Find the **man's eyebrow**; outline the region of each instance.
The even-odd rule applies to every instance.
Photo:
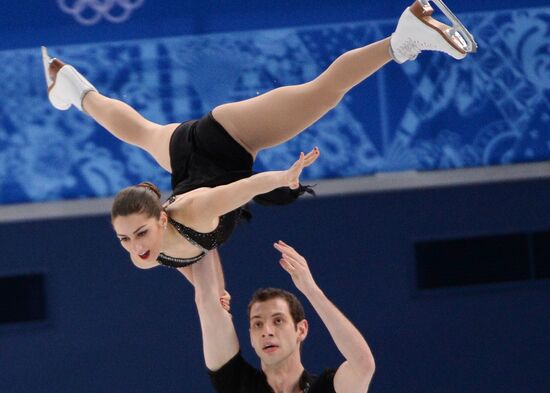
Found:
[[[144,227],[147,225],[145,224],[141,226],[134,231],[133,234],[135,234],[139,231]],[[127,235],[119,234],[117,232],[117,236],[119,237],[123,237]]]
[[[270,317],[284,316],[285,314],[282,312],[275,312],[277,313],[273,313]],[[255,319],[261,319],[261,316],[259,315],[255,315],[250,317],[250,320]]]

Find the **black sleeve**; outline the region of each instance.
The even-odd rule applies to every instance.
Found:
[[[236,393],[240,392],[244,384],[251,379],[256,371],[253,367],[248,364],[243,358],[239,351],[237,354],[219,369],[215,371],[207,370],[213,387],[219,393]]]
[[[308,393],[336,393],[334,387],[334,377],[337,369],[328,369],[322,373],[312,382]]]

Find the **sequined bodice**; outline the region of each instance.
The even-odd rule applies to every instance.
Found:
[[[226,221],[228,217],[229,214],[223,215],[219,217],[219,222],[217,226],[213,231],[205,233],[196,231],[176,221],[169,217],[168,222],[185,238],[192,244],[205,251],[211,250],[215,248],[224,240],[219,236],[224,234],[223,233]]]
[[[202,250],[199,255],[189,258],[180,258],[174,257],[161,253],[157,259],[160,264],[171,267],[185,267],[197,262],[205,256],[207,251],[217,248],[221,244],[229,237],[241,213],[239,208],[220,217],[218,225],[213,231],[206,233],[196,231],[176,221],[169,217],[168,222],[188,241],[195,246]]]

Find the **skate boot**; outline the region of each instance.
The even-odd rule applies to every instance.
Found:
[[[51,103],[56,109],[63,110],[68,110],[72,104],[83,112],[82,101],[85,95],[91,91],[97,91],[94,86],[73,67],[65,64],[56,58],[52,58],[48,55],[46,47],[41,47],[43,64],[48,90],[48,97]]]
[[[404,11],[399,20],[397,27],[390,40],[390,53],[393,59],[398,63],[416,59],[417,55],[423,50],[442,51],[456,59],[463,59],[467,54],[477,51],[477,45],[473,37],[459,20],[441,0],[431,0],[447,17],[452,23],[451,27],[431,17],[433,10],[428,0],[417,0]]]

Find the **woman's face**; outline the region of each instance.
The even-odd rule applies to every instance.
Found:
[[[162,212],[160,218],[152,217],[144,213],[134,214],[126,216],[118,216],[113,221],[113,227],[124,249],[129,252],[132,262],[139,268],[146,269],[154,267],[158,265],[157,258],[162,249],[167,220],[166,212]]]

